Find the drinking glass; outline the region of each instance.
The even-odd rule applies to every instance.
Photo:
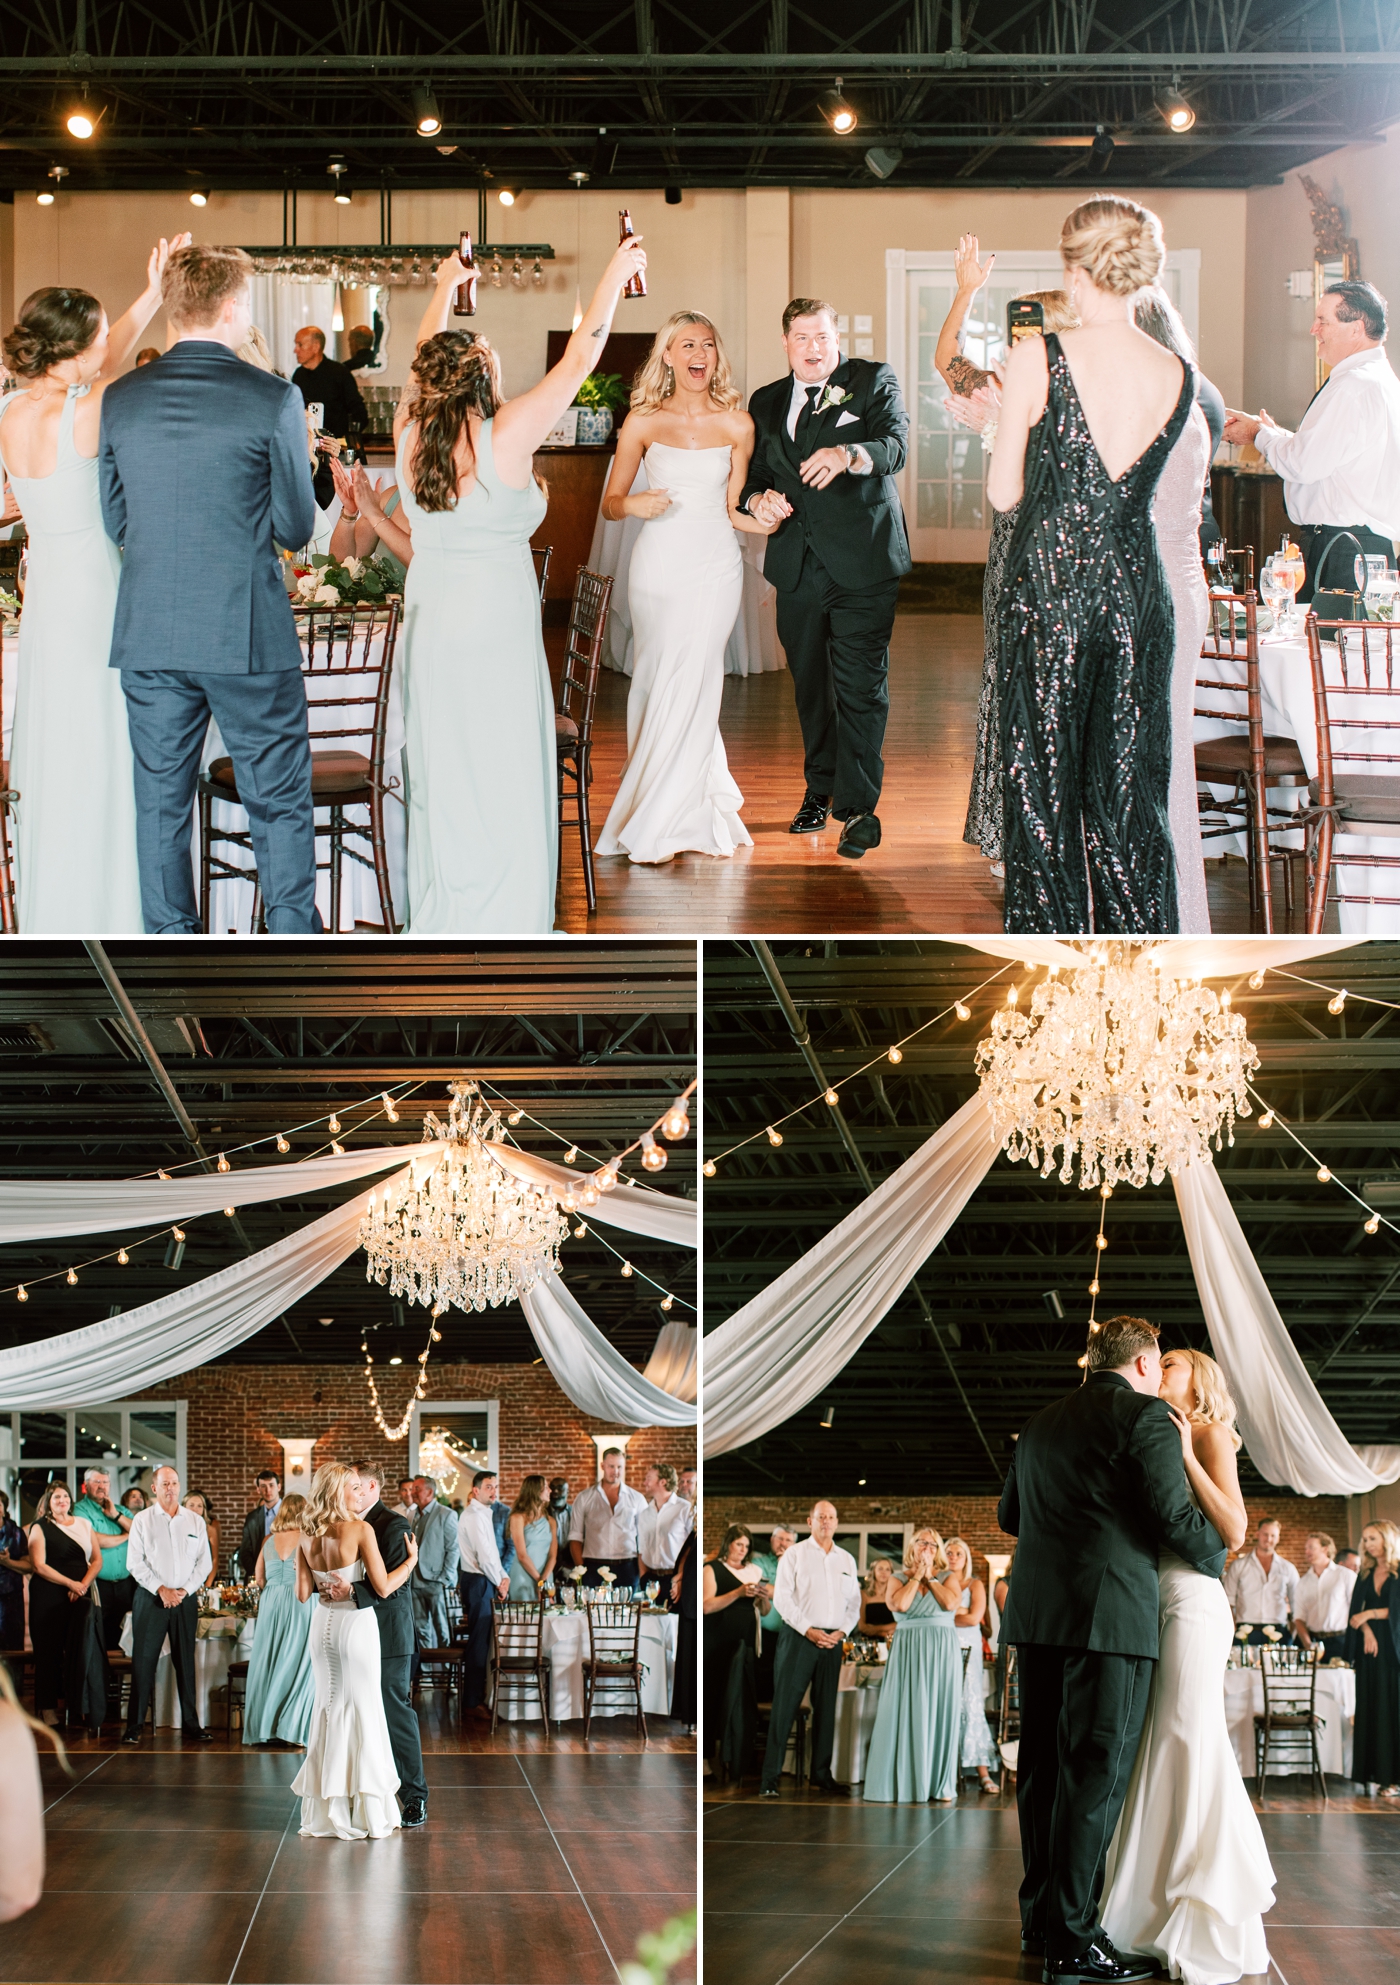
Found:
[[[1276,634],[1283,637],[1289,630],[1288,608],[1292,598],[1293,588],[1280,571],[1277,553],[1266,559],[1260,574],[1260,596],[1273,613]]]
[[[655,1580],[648,1580],[645,1589],[648,1603],[654,1607],[660,1590],[659,1582]]]

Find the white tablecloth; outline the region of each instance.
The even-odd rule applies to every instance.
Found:
[[[543,1631],[543,1648],[551,1670],[550,1711],[552,1720],[582,1719],[584,1712],[583,1664],[588,1645],[587,1623],[581,1611],[546,1615]],[[638,1647],[643,1664],[642,1707],[645,1714],[668,1715],[679,1622],[677,1614],[642,1614]],[[502,1720],[539,1720],[539,1707],[532,1690],[529,1696],[512,1691],[502,1700]],[[610,1690],[596,1698],[594,1716],[632,1715],[631,1697]]]
[[[725,675],[745,676],[784,669],[787,662],[776,631],[776,591],[762,574],[767,538],[751,532],[736,532],[744,562],[743,591],[739,614],[729,638],[725,658]],[[634,517],[615,523],[603,518],[600,505],[588,561],[590,570],[615,577],[603,661],[605,666],[630,677],[633,669],[633,632],[628,597],[628,571],[632,553],[645,521]],[[649,488],[644,465],[633,483],[633,492]]]
[[[864,1779],[866,1756],[876,1720],[885,1670],[876,1668],[869,1671],[869,1680],[866,1686],[843,1686],[838,1693],[832,1769],[833,1777],[842,1784],[858,1784]]]
[[[249,1660],[256,1623],[253,1618],[243,1622],[236,1637],[226,1633],[195,1640],[196,1697],[200,1724],[210,1728],[211,1696],[218,1691],[217,1720],[222,1725],[224,1712],[222,1691],[226,1690],[229,1666],[232,1662]],[[154,1694],[154,1722],[157,1727],[178,1727],[181,1720],[176,1681],[167,1639],[158,1658]],[[129,1613],[124,1620],[119,1644],[122,1652],[130,1656],[132,1647],[132,1617]]]
[[[1277,641],[1266,636],[1260,642],[1260,678],[1263,722],[1265,733],[1295,739],[1310,778],[1318,776],[1318,749],[1315,705],[1307,642],[1301,637]],[[1400,838],[1350,835],[1338,832],[1333,845],[1333,888],[1350,893],[1400,894],[1400,872],[1348,867],[1345,854],[1400,854]],[[1400,912],[1391,907],[1344,903],[1338,905],[1339,927],[1342,934],[1393,933],[1400,929]],[[1333,708],[1334,719],[1341,708],[1348,719],[1397,721],[1400,717],[1400,698],[1351,697]],[[1347,751],[1400,754],[1400,731],[1349,731],[1334,734],[1334,746],[1345,736]],[[1243,653],[1237,658],[1212,658],[1206,668],[1214,680],[1246,682]],[[1296,810],[1308,803],[1305,788],[1271,788],[1269,807]],[[1195,734],[1198,741],[1223,735],[1241,735],[1239,728],[1216,719],[1195,719]],[[1208,842],[1207,851],[1244,853],[1243,836]],[[1327,680],[1342,682],[1334,647],[1324,650]],[[1383,773],[1388,768],[1344,761],[1338,773]],[[1280,845],[1302,846],[1302,835],[1276,837]]]
[[[353,931],[358,923],[383,926],[378,889],[373,869],[353,860],[347,852],[342,869],[341,930]],[[399,797],[387,797],[384,806],[388,862],[395,920],[402,925],[406,917],[406,810]],[[216,878],[211,890],[210,933],[249,932],[253,913],[252,886]],[[401,685],[403,634],[401,621],[390,687],[386,723],[385,778],[399,781],[397,793],[404,792],[401,756],[405,739]],[[243,807],[215,800],[212,815],[216,831],[247,831],[248,819]],[[343,694],[343,684],[332,671],[319,671],[305,677],[310,702]],[[211,720],[201,764],[205,767],[227,751],[216,723]],[[326,928],[330,929],[330,875],[322,869],[317,877],[317,904]],[[373,718],[371,704],[335,711],[332,720],[336,728]],[[224,845],[215,852],[239,866],[251,866],[251,855]],[[330,739],[323,748],[366,749],[365,739]],[[362,806],[346,808],[347,820],[369,827],[369,809]],[[348,838],[345,846],[369,857],[368,842]],[[329,842],[318,841],[318,861],[328,859]],[[329,808],[317,808],[318,825],[329,823]],[[197,822],[193,846],[198,860]]]
[[[1319,1735],[1319,1752],[1325,1774],[1351,1778],[1355,1700],[1355,1677],[1352,1669],[1320,1669],[1317,1684],[1317,1714],[1325,1720]],[[1262,1680],[1257,1669],[1226,1669],[1224,1686],[1227,1723],[1242,1776],[1253,1778],[1255,1774],[1254,1716],[1264,1711]],[[1270,1763],[1269,1773],[1307,1773],[1311,1765],[1305,1761]]]

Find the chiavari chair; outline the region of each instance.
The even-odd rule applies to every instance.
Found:
[[[592,776],[592,730],[605,627],[614,583],[613,578],[581,568],[577,575],[567,635],[564,670],[555,722],[558,781],[558,816],[561,847],[568,803],[574,807],[574,822],[578,827],[589,915],[597,911],[589,795]]]
[[[1315,935],[1322,932],[1329,894],[1335,902],[1400,908],[1400,880],[1390,881],[1390,893],[1359,893],[1333,885],[1332,868],[1369,869],[1391,878],[1400,867],[1400,700],[1400,622],[1319,621],[1310,611],[1306,624],[1318,740],[1318,778],[1312,783],[1307,842],[1307,929]],[[1338,854],[1334,846],[1338,832],[1394,841],[1396,853]],[[1387,743],[1395,732],[1396,750],[1376,750],[1377,734]],[[1329,679],[1326,663],[1335,656],[1340,680]],[[1369,734],[1352,744],[1353,733]]]

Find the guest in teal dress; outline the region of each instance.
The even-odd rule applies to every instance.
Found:
[[[509,1517],[509,1532],[515,1555],[508,1567],[509,1597],[514,1600],[539,1601],[542,1586],[551,1581],[558,1552],[558,1533],[556,1520],[549,1510],[546,1478],[541,1473],[525,1476]]]
[[[284,1497],[259,1555],[254,1577],[261,1594],[247,1680],[242,1739],[245,1746],[279,1741],[302,1749],[306,1744],[312,1715],[314,1683],[307,1643],[316,1599],[298,1600],[296,1558],[305,1498],[295,1494]]]
[[[867,1761],[862,1797],[870,1802],[951,1802],[957,1793],[962,1693],[961,1656],[954,1619],[960,1593],[952,1579],[944,1582],[947,1566],[942,1540],[934,1530],[917,1531],[906,1552],[903,1574],[890,1578],[886,1600],[895,1618],[895,1627]]]

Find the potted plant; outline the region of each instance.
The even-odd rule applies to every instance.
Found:
[[[607,441],[612,431],[616,411],[626,412],[630,404],[630,391],[624,384],[620,374],[603,374],[593,373],[586,378],[576,395],[574,405],[580,410],[577,427],[577,445],[601,445]]]

